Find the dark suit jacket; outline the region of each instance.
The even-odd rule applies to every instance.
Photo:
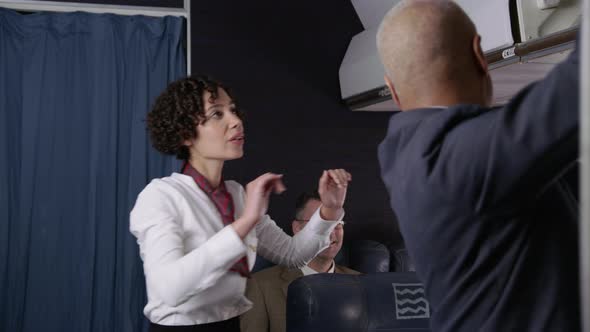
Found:
[[[390,196],[390,203],[398,218],[400,228],[419,277],[424,282],[432,309],[432,331],[579,331],[576,206],[566,185],[560,176],[572,166],[578,157],[579,77],[578,54],[577,50],[543,80],[524,89],[506,107],[488,108],[477,105],[458,105],[443,109],[421,109],[398,113],[391,118],[387,135],[379,148],[381,174]]]
[[[286,302],[288,286],[294,280],[304,275],[300,269],[291,269],[281,266],[275,266],[255,273],[247,282],[246,297],[253,302],[253,308],[240,317],[241,332],[286,332]],[[352,274],[361,274],[351,269],[341,266],[335,265],[335,273]]]

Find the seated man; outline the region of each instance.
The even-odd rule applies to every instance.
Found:
[[[342,247],[344,229],[340,223],[333,231],[330,236],[331,242],[330,246],[321,252],[306,266],[300,269],[290,269],[279,265],[256,273],[247,281],[246,297],[253,301],[253,308],[240,317],[241,332],[284,332],[286,328],[286,301],[288,285],[294,280],[305,275],[320,273],[333,273],[358,274],[358,272],[335,264],[334,258]],[[296,216],[292,224],[292,229],[294,234],[298,233],[305,225],[312,215],[320,207],[321,203],[318,193],[302,194],[296,201]]]

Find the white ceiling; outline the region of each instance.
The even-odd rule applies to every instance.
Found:
[[[351,0],[356,12],[360,19],[366,31],[377,27],[387,12],[396,4],[401,0]]]

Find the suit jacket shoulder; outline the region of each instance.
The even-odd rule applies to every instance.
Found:
[[[335,268],[335,273],[346,274],[350,274],[357,275],[362,274],[362,273],[344,266],[336,265]]]
[[[304,275],[299,269],[291,269],[281,266],[275,266],[270,268],[254,273],[247,283],[246,295],[253,303],[253,308],[241,316],[240,322],[242,332],[258,332],[262,331],[279,332],[284,332],[286,328],[286,308],[285,308],[288,286],[292,281]]]
[[[283,267],[278,265],[274,265],[276,266],[269,267],[259,271],[252,274],[252,278],[253,278],[259,281],[270,279],[274,278],[274,277],[278,276],[283,269]]]

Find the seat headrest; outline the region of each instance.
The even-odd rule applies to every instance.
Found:
[[[403,248],[399,249],[393,251],[393,254],[391,258],[391,263],[392,272],[415,272],[415,267],[413,261],[409,255],[407,249]]]
[[[390,268],[390,252],[386,246],[376,241],[370,240],[355,240],[343,246],[335,259],[336,264],[346,266],[359,272],[366,273],[389,272]]]

